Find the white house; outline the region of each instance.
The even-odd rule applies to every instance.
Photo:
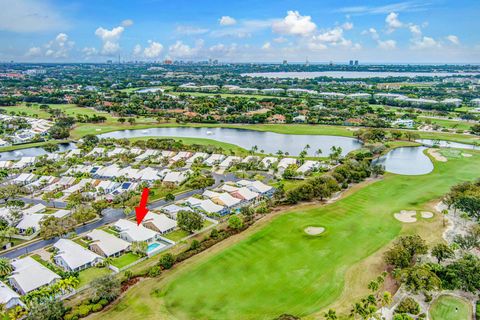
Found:
[[[157,155],[159,152],[158,150],[148,149],[146,150],[135,158],[137,161],[141,161],[153,156]]]
[[[249,202],[255,199],[259,196],[259,194],[250,190],[250,189],[246,187],[242,187],[230,193],[233,196],[242,200]]]
[[[22,301],[21,303],[20,296],[4,283],[0,281],[0,304],[4,305],[6,309],[9,309],[18,306],[24,307],[25,306]]]
[[[297,170],[298,173],[305,174],[314,170],[320,167],[320,161],[306,160]]]
[[[295,164],[297,160],[294,158],[284,158],[279,161],[278,166],[279,169],[285,169],[289,166]]]
[[[32,165],[36,162],[36,158],[34,157],[22,157],[20,160],[13,165],[13,168],[17,169],[21,169],[26,167],[30,165]]]
[[[150,243],[154,241],[158,238],[158,233],[145,227],[141,225],[137,225],[137,224],[131,221],[124,219],[120,219],[114,224],[114,228],[119,232],[120,238],[129,242],[145,242]]]
[[[256,180],[252,181],[248,180],[241,180],[236,183],[241,186],[246,187],[252,191],[261,194],[266,194],[270,193],[274,190],[273,187],[265,184],[260,181]]]
[[[9,278],[10,285],[22,295],[45,286],[51,285],[61,278],[61,277],[29,256],[17,260],[13,260],[11,264],[14,270]]]
[[[160,210],[169,216],[173,219],[177,220],[177,215],[179,211],[191,211],[193,210],[189,207],[183,206],[179,206],[175,204],[171,204],[164,207],[160,208]]]
[[[213,154],[204,161],[204,163],[208,166],[212,166],[218,163],[219,163],[224,160],[226,156],[221,154]]]
[[[194,154],[189,158],[186,161],[187,164],[191,164],[195,162],[196,159],[200,158],[204,160],[206,160],[207,159],[209,155],[207,153],[201,152],[197,152]]]
[[[180,160],[185,160],[189,158],[193,155],[191,152],[183,151],[181,151],[178,153],[170,159],[174,162],[176,162]]]
[[[229,156],[225,158],[219,165],[220,168],[224,168],[226,169],[233,165],[233,164],[238,163],[243,159],[237,156]]]
[[[12,184],[13,183],[21,185],[26,185],[34,181],[38,177],[34,174],[28,173],[22,173],[12,180]]]
[[[188,179],[188,174],[189,176],[190,171],[186,170],[188,171],[179,171],[181,172],[174,171],[168,172],[165,176],[163,180],[163,182],[168,183],[170,183],[178,185]]]
[[[107,152],[107,157],[111,157],[116,156],[120,154],[126,153],[128,149],[117,147],[112,150]]]
[[[142,223],[143,225],[144,226],[161,234],[164,234],[172,231],[176,228],[177,224],[178,223],[174,220],[169,218],[164,214],[157,214],[152,212],[148,212],[144,219]]]
[[[102,230],[94,229],[85,236],[93,241],[89,245],[90,250],[104,257],[114,257],[119,256],[130,249],[130,243],[115,236]]]
[[[266,157],[262,159],[261,163],[265,169],[267,169],[273,164],[279,161],[278,160],[276,157]]]
[[[90,152],[85,155],[88,156],[103,156],[105,153],[105,148],[98,147],[94,147]]]
[[[102,191],[106,194],[113,192],[120,184],[120,183],[107,180],[102,180],[101,182],[97,184],[96,189],[97,193],[98,192]]]
[[[195,197],[190,197],[184,201],[186,202],[186,203],[193,208],[194,208],[198,209],[207,213],[215,213],[222,214],[226,213],[226,208],[220,205],[216,204],[212,201],[209,199],[206,200],[194,198]]]
[[[54,258],[55,263],[63,268],[68,271],[78,271],[86,269],[93,266],[97,264],[103,260],[103,258],[97,254],[70,240],[66,239],[60,239],[53,245],[58,251]]]

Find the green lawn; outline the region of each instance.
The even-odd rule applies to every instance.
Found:
[[[80,282],[78,287],[80,288],[86,285],[87,285],[93,280],[102,276],[113,273],[112,272],[112,271],[106,267],[100,268],[95,267],[91,267],[91,268],[86,269],[79,272],[79,280]]]
[[[472,122],[462,121],[445,119],[441,119],[425,117],[419,117],[423,120],[429,119],[430,120],[432,124],[437,124],[445,128],[452,129],[468,130],[476,123]]]
[[[471,304],[464,300],[453,296],[447,295],[442,295],[434,302],[430,308],[430,313],[432,320],[468,320],[472,319],[472,308]]]
[[[480,152],[472,152],[473,158],[450,159],[444,163],[436,162],[434,171],[428,175],[404,176],[389,174],[382,180],[362,188],[343,199],[327,206],[311,207],[301,207],[279,216],[265,226],[241,241],[215,254],[207,254],[180,268],[164,281],[147,281],[131,289],[116,306],[99,317],[113,319],[156,319],[160,318],[197,319],[271,319],[283,313],[305,316],[318,312],[336,302],[344,290],[346,271],[384,247],[400,234],[403,225],[393,218],[393,213],[403,209],[425,210],[427,202],[442,196],[453,184],[471,179],[480,165]],[[312,225],[326,227],[326,232],[320,236],[310,237],[303,232],[305,228]],[[349,281],[356,281],[360,277],[373,279],[378,273],[365,275],[369,270],[363,270]],[[353,303],[348,300],[342,304]]]
[[[98,111],[90,108],[80,107],[74,104],[47,104],[53,109],[60,109],[66,114],[71,116],[75,116],[79,114],[91,116],[96,115],[102,115],[108,118],[113,118],[109,113],[105,112]],[[17,113],[24,113],[28,116],[34,117],[36,116],[46,119],[50,117],[50,115],[47,111],[40,109],[40,104],[33,104],[30,106],[28,106],[24,103],[17,106],[0,106],[0,109],[7,111],[9,113],[13,111]]]
[[[190,234],[184,230],[178,229],[171,232],[164,235],[163,234],[164,237],[173,241],[177,242],[186,237]],[[212,223],[211,221],[205,220],[203,224],[203,228],[201,229],[204,229],[213,224]]]
[[[119,257],[113,259],[112,264],[113,265],[118,268],[120,269],[131,264],[141,258],[137,255],[133,253],[129,252]]]

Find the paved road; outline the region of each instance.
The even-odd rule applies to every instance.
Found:
[[[126,217],[122,209],[107,208],[102,213],[102,218],[89,224],[79,227],[75,230],[76,234],[82,234],[105,225],[113,223],[122,218]],[[20,256],[42,248],[51,245],[56,242],[58,238],[46,240],[41,240],[33,243],[21,248],[15,249],[0,256],[12,259],[16,258]],[[213,173],[215,184],[209,188],[215,188],[225,181],[238,181],[239,179],[234,175],[229,173],[225,174],[220,174]],[[175,201],[181,200],[187,198],[196,194],[203,193],[204,190],[200,189],[189,191],[176,196]],[[149,209],[153,209],[175,202],[173,201],[167,202],[164,200],[158,200],[151,203],[147,206]],[[22,198],[26,203],[31,203],[35,204],[40,203],[46,204],[45,201],[36,199]],[[57,208],[62,208],[66,207],[66,203],[62,202],[56,202]]]

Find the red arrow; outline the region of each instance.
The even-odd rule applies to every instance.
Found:
[[[146,206],[148,200],[149,190],[148,188],[144,188],[142,192],[141,199],[138,207],[135,208],[136,215],[137,225],[141,225],[140,224],[148,212],[148,208]]]

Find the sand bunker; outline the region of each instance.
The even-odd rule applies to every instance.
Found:
[[[427,219],[431,218],[433,217],[433,213],[431,212],[426,211],[422,211],[421,213],[421,217]]]
[[[445,156],[441,155],[437,149],[428,149],[428,153],[436,160],[440,162],[447,162],[448,159]]]
[[[416,211],[411,211],[403,210],[399,213],[395,213],[394,216],[396,219],[404,223],[412,223],[417,221],[416,215]]]
[[[465,157],[472,157],[472,155],[467,153],[462,153],[462,156]]]
[[[325,228],[321,227],[308,227],[304,229],[305,233],[307,233],[309,235],[318,235],[324,232],[325,230]]]

